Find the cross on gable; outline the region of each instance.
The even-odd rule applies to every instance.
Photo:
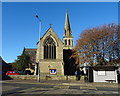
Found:
[[[52,24],[49,24],[51,29],[52,25]]]

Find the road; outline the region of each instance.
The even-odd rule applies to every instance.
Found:
[[[119,93],[118,88],[117,86],[112,86],[111,84],[111,88],[109,83],[108,85],[110,86],[97,86],[95,83],[93,87],[93,85],[84,83],[85,84],[79,84],[79,82],[75,83],[77,82],[65,82],[59,81],[55,82],[53,81],[41,82],[33,81],[35,82],[27,81],[21,81],[23,80],[16,81],[12,80],[8,81],[7,80],[2,82],[2,96],[21,96],[28,95],[26,96],[30,95],[34,96],[38,95],[39,96],[51,94],[52,95],[54,94],[58,96],[59,95],[64,94],[68,94],[70,95],[71,93],[71,96],[77,94],[77,95],[80,94],[83,96],[83,95],[96,96],[96,94],[100,94],[100,96],[108,95],[115,96],[119,96],[118,93]]]

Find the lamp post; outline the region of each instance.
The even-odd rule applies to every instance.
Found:
[[[50,64],[48,67],[49,71],[49,77],[50,75],[50,66],[51,68]]]
[[[42,23],[37,14],[36,17],[39,21],[39,32],[38,36],[39,34],[38,38],[39,46],[38,44],[39,48],[38,57],[39,57],[38,62],[38,82],[40,82],[40,36]]]

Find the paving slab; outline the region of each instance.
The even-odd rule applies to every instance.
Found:
[[[70,86],[69,89],[75,89],[79,90],[80,88],[80,86]]]
[[[64,86],[59,85],[55,85],[57,86],[54,86],[54,88],[66,89],[70,88],[68,87],[70,86],[62,85]]]
[[[81,86],[80,89],[85,90],[97,90],[97,88],[95,87],[87,87]]]

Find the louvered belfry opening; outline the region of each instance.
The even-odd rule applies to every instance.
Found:
[[[44,59],[56,59],[56,46],[54,41],[50,36],[46,38],[44,42]]]

